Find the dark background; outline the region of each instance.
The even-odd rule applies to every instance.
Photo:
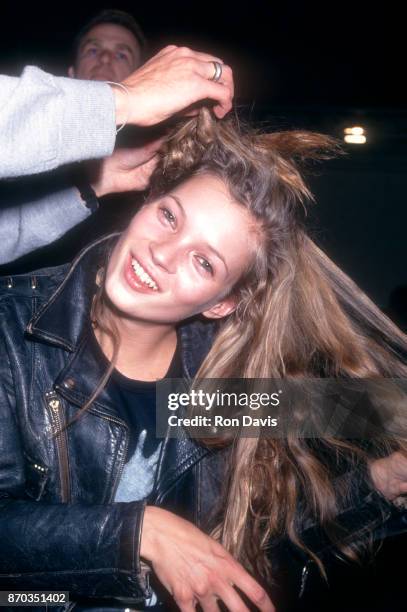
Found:
[[[303,128],[315,129],[342,138],[344,126],[361,125],[366,128],[368,141],[364,146],[345,146],[346,156],[324,164],[310,180],[319,202],[311,211],[309,224],[313,234],[335,260],[383,307],[387,307],[391,290],[397,285],[407,284],[406,261],[407,187],[406,170],[407,132],[405,21],[396,3],[327,2],[323,5],[310,2],[280,2],[252,0],[243,3],[178,1],[156,2],[150,0],[143,3],[129,2],[82,2],[80,7],[69,3],[54,2],[51,6],[43,3],[1,2],[0,71],[17,75],[26,64],[35,64],[62,76],[69,62],[69,50],[74,34],[93,13],[103,8],[119,8],[133,12],[151,42],[151,52],[168,43],[184,44],[219,55],[234,68],[238,107],[245,116],[266,127]],[[331,592],[315,582],[300,610],[343,610],[393,612],[406,609],[403,585],[403,551],[407,540],[388,540],[371,569],[357,571],[341,568],[334,574]]]
[[[273,128],[299,127],[319,130],[342,138],[344,126],[360,124],[367,129],[368,144],[346,146],[347,156],[337,161],[325,163],[318,171],[319,177],[310,179],[319,200],[311,215],[310,225],[320,242],[334,259],[383,307],[387,307],[390,291],[397,285],[407,283],[404,263],[406,252],[404,236],[407,219],[405,196],[406,188],[407,114],[405,78],[405,45],[404,20],[395,2],[376,4],[364,2],[280,2],[251,0],[240,4],[219,0],[200,3],[182,0],[169,2],[82,2],[80,6],[58,2],[47,5],[43,3],[2,2],[0,32],[0,71],[17,75],[28,62],[60,75],[64,74],[71,58],[69,52],[74,34],[88,18],[101,8],[119,8],[132,12],[139,21],[151,42],[151,52],[168,43],[184,44],[219,55],[234,68],[237,87],[236,105],[252,120]]]
[[[283,2],[253,0],[242,3],[208,0],[202,3],[180,0],[150,2],[83,2],[79,4],[58,2],[48,3],[1,2],[1,68],[14,71],[28,62],[39,63],[60,74],[64,73],[64,64],[73,35],[94,12],[102,8],[119,8],[130,11],[137,18],[151,42],[152,51],[168,43],[185,44],[217,53],[235,68],[238,97],[257,106],[281,104],[299,107],[310,105],[336,107],[405,109],[406,96],[402,81],[405,70],[405,22],[395,2],[381,3],[379,8],[372,3],[363,2],[335,1],[323,4],[312,2],[287,1]]]

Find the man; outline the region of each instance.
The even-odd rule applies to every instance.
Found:
[[[97,236],[117,229],[123,216],[128,217],[131,202],[123,197],[108,201],[99,210],[99,198],[109,194],[126,192],[144,188],[147,179],[140,180],[140,173],[135,170],[140,163],[154,155],[160,141],[156,139],[146,144],[141,142],[131,148],[116,149],[112,156],[95,162],[63,168],[51,177],[20,180],[12,184],[2,184],[0,188],[0,200],[2,204],[1,217],[20,219],[20,228],[14,252],[11,256],[4,251],[0,258],[0,264],[17,259],[25,253],[58,240],[56,244],[46,250],[33,254],[27,259],[0,270],[1,274],[47,266],[50,262],[61,263],[73,259],[79,249]],[[73,46],[73,62],[68,71],[69,76],[87,80],[120,82],[138,69],[145,57],[146,40],[140,27],[130,14],[115,10],[104,10],[96,15],[82,27],[75,38]],[[41,216],[43,223],[41,229],[32,232],[31,223],[25,232],[20,218],[22,211],[30,217]],[[81,224],[61,241],[59,240],[71,227]],[[97,210],[95,218],[85,220]],[[94,138],[98,137],[93,129]]]
[[[153,133],[140,135],[139,130],[127,130],[121,133],[112,159],[83,165],[78,179],[84,184],[89,183],[97,198],[94,202],[97,209],[93,216],[79,225],[56,244],[36,256],[37,261],[30,261],[30,266],[41,267],[47,264],[47,257],[58,258],[61,262],[73,260],[80,249],[99,236],[123,229],[142,199],[134,192],[141,188],[134,179],[134,169],[139,162],[140,155],[144,158],[150,151],[154,153],[160,142]],[[147,48],[146,39],[139,25],[131,14],[113,9],[107,9],[98,13],[80,29],[73,42],[72,55],[72,64],[67,71],[71,78],[120,83],[145,61]]]
[[[98,80],[120,82],[140,66],[145,58],[146,46],[146,40],[140,27],[133,17],[127,13],[116,10],[104,10],[91,19],[79,32],[75,38],[73,50],[73,63],[68,70],[69,76],[73,78],[92,80]]]
[[[130,124],[143,128],[157,124],[203,100],[210,99],[214,101],[214,113],[220,118],[230,110],[233,93],[233,80],[230,68],[223,66],[221,78],[214,82],[214,62],[220,62],[219,58],[170,45],[125,79],[124,84],[127,91],[101,83],[96,83],[54,77],[35,68],[26,69],[20,78],[0,76],[0,177],[11,177],[47,172],[72,161],[112,154],[115,138],[115,125]],[[103,193],[86,193],[66,184],[58,194],[54,191],[36,202],[25,193],[25,201],[10,206],[8,199],[4,199],[0,212],[0,262],[6,263],[41,245],[48,244],[91,213],[95,197]],[[142,149],[131,168],[113,156],[106,158],[106,164],[110,165],[110,180],[102,175],[98,184],[108,193],[117,189],[112,177],[125,185],[145,183],[154,164],[154,146],[151,150]],[[54,224],[53,209],[61,207],[58,222]],[[70,214],[66,216],[64,204],[71,200]],[[14,189],[14,184],[6,182],[9,191]],[[45,184],[51,179],[47,176]]]

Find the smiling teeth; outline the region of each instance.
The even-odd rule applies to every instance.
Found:
[[[151,288],[156,291],[158,290],[158,287],[154,280],[151,278],[138,262],[133,258],[131,262],[132,267],[135,273],[140,280],[145,284]]]

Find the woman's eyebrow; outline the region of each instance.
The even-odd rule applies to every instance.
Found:
[[[229,270],[225,260],[223,256],[211,245],[208,243],[206,243],[209,249],[221,260],[224,265],[227,272],[227,274],[229,274]],[[180,200],[176,195],[172,194],[168,194],[168,197],[172,198],[175,201],[179,208],[181,212],[184,219],[185,219],[186,215],[185,210]]]
[[[180,200],[177,195],[172,194],[168,194],[168,197],[172,198],[176,203],[181,211],[183,218],[187,217],[186,216],[185,210]]]

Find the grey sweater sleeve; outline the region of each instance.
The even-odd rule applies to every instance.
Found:
[[[114,98],[110,87],[103,83],[76,80],[52,76],[34,67],[27,67],[20,78],[0,76],[0,177],[11,177],[44,172],[73,161],[107,156],[113,152],[116,131]],[[10,262],[39,247],[51,243],[88,216],[90,211],[83,202],[77,189],[62,184],[59,189],[38,197],[27,193],[27,200],[16,205],[4,200],[0,202],[0,264]],[[44,181],[49,181],[49,177],[44,176]]]
[[[11,177],[44,172],[74,161],[103,157],[112,154],[115,141],[115,107],[114,98],[111,88],[105,83],[77,80],[61,77],[55,77],[35,67],[27,67],[20,78],[14,77],[0,76],[0,177]]]
[[[73,187],[60,188],[60,190],[23,204],[4,208],[4,204],[0,202],[0,265],[10,262],[40,247],[52,243],[74,226],[79,223],[92,213],[82,200],[78,190]]]

